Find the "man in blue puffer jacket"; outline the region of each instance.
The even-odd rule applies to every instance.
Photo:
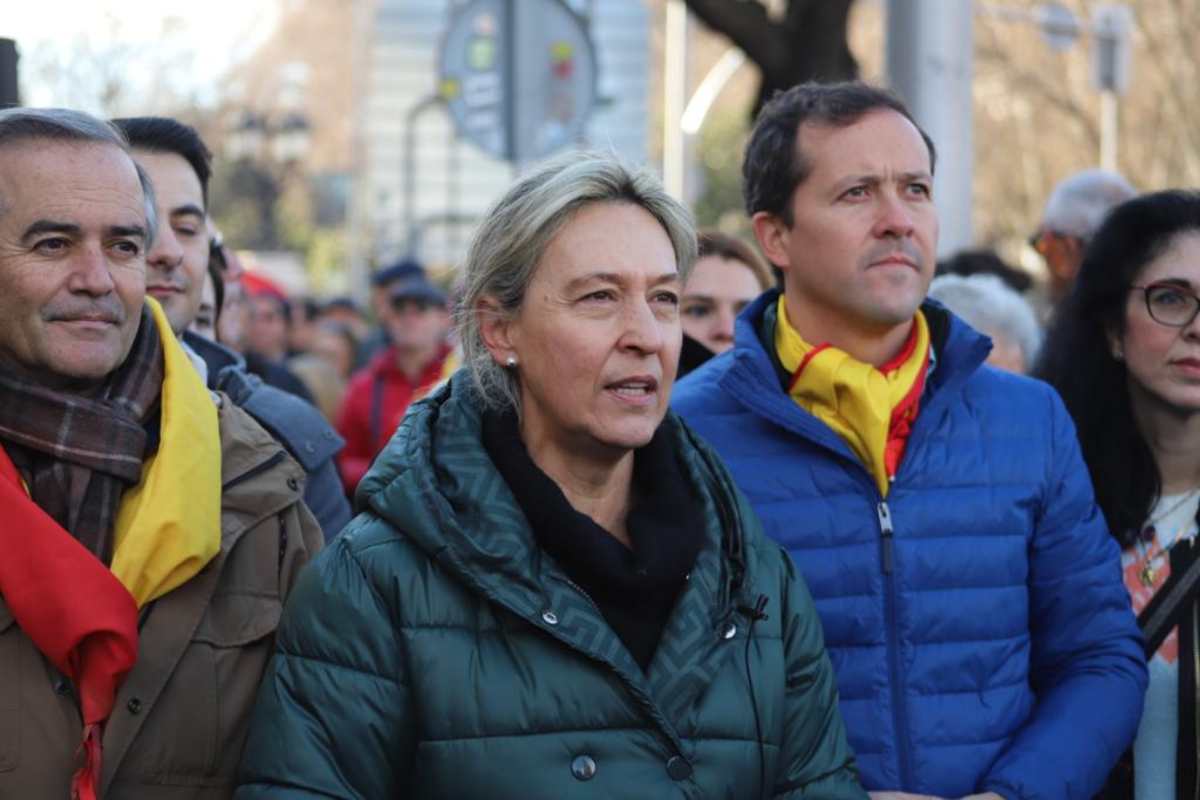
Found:
[[[938,219],[932,201],[933,145],[894,95],[862,84],[806,85],[776,96],[759,115],[744,161],[745,195],[759,245],[784,276],[783,289],[760,296],[738,319],[735,347],[689,376],[677,389],[673,405],[718,450],[772,537],[787,547],[813,593],[839,683],[840,704],[865,785],[878,799],[911,796],[1084,800],[1093,796],[1137,729],[1146,679],[1139,634],[1120,576],[1118,551],[1096,507],[1071,422],[1052,388],[983,366],[991,343],[939,305],[923,301],[934,267]]]

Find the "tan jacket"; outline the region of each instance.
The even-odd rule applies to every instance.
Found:
[[[256,691],[269,660],[283,603],[301,568],[320,547],[323,534],[301,500],[305,473],[269,435],[242,410],[221,397],[219,416],[222,451],[222,538],[220,554],[192,580],[141,610],[138,662],[122,684],[103,737],[101,800],[193,800],[230,797]],[[66,800],[78,760],[82,724],[73,687],[46,660],[17,625],[0,596],[0,800]]]

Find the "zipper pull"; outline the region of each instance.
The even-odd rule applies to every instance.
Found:
[[[881,533],[881,553],[882,569],[884,574],[891,574],[893,570],[893,542],[894,528],[892,522],[890,510],[886,502],[880,502],[877,506],[877,512]]]

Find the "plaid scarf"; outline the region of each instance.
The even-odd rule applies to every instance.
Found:
[[[140,481],[149,438],[145,425],[157,412],[164,372],[162,345],[149,308],[143,306],[138,334],[124,363],[109,375],[94,397],[55,391],[20,379],[11,374],[0,371],[0,438],[27,486],[33,501],[107,566],[112,562],[113,527],[123,491]]]

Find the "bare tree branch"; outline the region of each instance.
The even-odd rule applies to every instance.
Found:
[[[771,20],[764,5],[756,0],[685,0],[694,15],[706,25],[727,37],[760,68],[761,82],[754,114],[775,91],[808,80],[841,80],[857,77],[857,63],[847,45],[847,30],[849,11],[854,0],[791,0],[781,23]]]

